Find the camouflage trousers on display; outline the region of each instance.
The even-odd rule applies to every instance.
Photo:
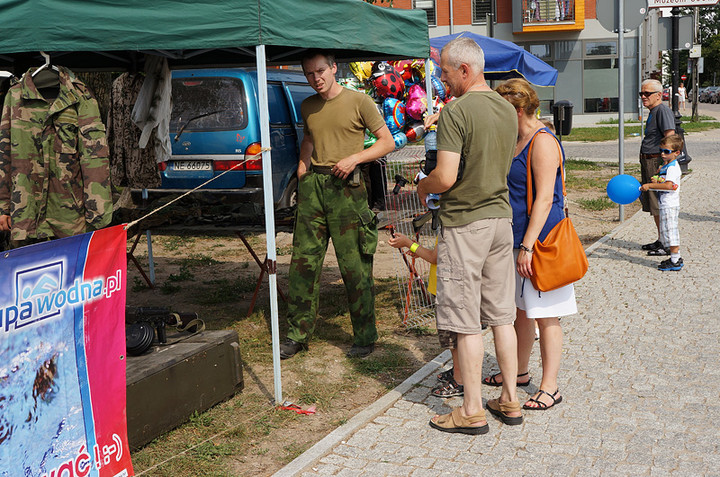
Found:
[[[293,253],[289,273],[288,314],[289,331],[288,338],[301,343],[307,343],[314,330],[317,315],[319,294],[319,280],[329,240],[332,239],[339,267],[346,290],[355,344],[359,346],[366,346],[377,341],[373,271],[373,258],[377,245],[378,237],[376,216],[368,207],[366,190],[363,183],[352,187],[348,182],[331,175],[310,172],[301,178],[298,185],[298,201],[293,240]]]

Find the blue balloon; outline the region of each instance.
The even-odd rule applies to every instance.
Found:
[[[640,194],[640,182],[634,177],[626,174],[622,174],[614,177],[608,182],[606,190],[609,198],[615,203],[623,205],[630,204],[639,198]]]
[[[395,150],[398,150],[406,146],[408,141],[406,135],[402,132],[398,132],[393,134],[393,137],[395,145]]]

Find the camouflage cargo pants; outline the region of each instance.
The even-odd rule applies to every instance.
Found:
[[[339,267],[346,290],[354,336],[354,345],[366,346],[377,341],[373,271],[373,256],[377,246],[378,235],[376,215],[368,209],[367,194],[364,184],[349,186],[348,181],[329,175],[311,172],[300,178],[298,186],[298,202],[293,241],[293,253],[289,273],[288,314],[289,331],[287,336],[296,342],[307,343],[314,330],[317,314],[319,294],[319,280],[330,237],[333,242]]]

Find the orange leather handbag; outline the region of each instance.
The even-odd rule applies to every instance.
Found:
[[[566,195],[564,169],[564,163],[560,166],[563,190],[563,201],[565,213],[565,217],[549,232],[544,241],[537,240],[533,247],[532,262],[531,261],[532,272],[531,281],[535,289],[544,292],[557,289],[580,280],[588,270],[588,260],[581,242],[568,215],[568,210],[566,202]],[[532,207],[532,174],[530,161],[532,148],[537,133],[531,141],[527,158],[527,201],[528,217],[530,216]],[[563,156],[556,139],[556,143],[561,159]]]

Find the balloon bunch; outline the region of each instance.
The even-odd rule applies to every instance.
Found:
[[[350,63],[349,68],[356,78],[350,78],[339,81],[343,86],[362,91],[373,96],[395,141],[395,150],[400,149],[410,142],[418,142],[425,136],[423,121],[428,109],[425,87],[425,60],[420,59],[387,62],[383,61]],[[433,60],[430,67],[431,75],[431,83],[433,87],[434,111],[438,111],[451,98],[446,98],[445,88],[439,77],[440,69]],[[372,145],[376,139],[368,132],[365,147]]]

